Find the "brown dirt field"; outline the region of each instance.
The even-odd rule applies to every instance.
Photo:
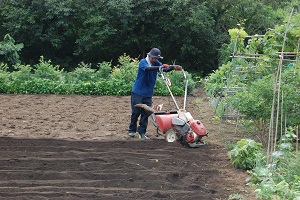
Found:
[[[130,97],[63,95],[0,95],[0,155],[0,199],[102,199],[122,200],[133,199],[226,199],[233,194],[240,194],[245,199],[256,199],[253,190],[245,185],[245,181],[248,176],[245,171],[236,169],[230,164],[225,145],[230,140],[235,140],[236,135],[232,135],[234,124],[221,129],[223,133],[219,133],[219,122],[211,120],[214,113],[202,91],[196,91],[193,95],[188,97],[188,110],[194,118],[202,121],[210,134],[205,140],[208,145],[195,149],[184,147],[178,143],[167,143],[163,138],[155,136],[156,130],[150,121],[147,134],[151,137],[150,141],[129,138],[127,132],[130,116]],[[170,97],[153,97],[154,104],[164,103],[164,110],[175,108]],[[182,105],[183,98],[180,96],[178,104]]]

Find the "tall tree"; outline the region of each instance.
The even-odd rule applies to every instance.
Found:
[[[181,0],[68,0],[61,1],[53,0],[1,0],[0,5],[0,37],[8,33],[19,43],[25,43],[21,56],[22,61],[28,63],[37,61],[42,54],[47,59],[51,59],[54,64],[59,64],[66,68],[74,68],[82,61],[95,64],[104,61],[111,61],[116,62],[119,56],[125,53],[133,57],[143,57],[154,46],[160,48],[165,56],[164,62],[175,62],[183,65],[188,69],[204,74],[218,68],[218,51],[223,44],[229,41],[227,30],[235,27],[241,22],[249,34],[263,34],[267,28],[272,28],[281,17],[281,13],[276,11],[277,7],[275,3],[268,0],[255,1],[251,0],[223,1],[213,0],[209,1]]]

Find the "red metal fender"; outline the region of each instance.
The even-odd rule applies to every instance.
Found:
[[[173,126],[172,123],[172,118],[177,117],[178,117],[178,114],[166,114],[162,115],[156,115],[155,118],[156,116],[156,121],[158,125],[159,130],[164,133]]]

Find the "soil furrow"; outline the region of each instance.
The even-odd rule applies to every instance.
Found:
[[[200,120],[207,128],[210,136],[204,139],[208,145],[195,149],[185,147],[178,143],[167,143],[163,138],[155,136],[156,130],[154,126],[149,123],[147,135],[151,137],[150,141],[129,138],[127,130],[130,119],[130,97],[66,95],[0,95],[1,102],[0,109],[0,200],[78,200],[112,200],[145,199],[149,200],[166,199],[196,199],[206,200],[227,199],[232,194],[242,194],[244,200],[251,200],[255,197],[244,184],[247,176],[244,171],[233,168],[229,161],[225,144],[225,137],[230,136],[230,129],[235,130],[235,125],[223,126],[222,135],[218,133],[220,123],[211,120],[214,112],[204,94],[200,92],[197,96],[189,96],[188,110],[194,118]],[[163,109],[174,109],[169,97],[153,97],[153,104],[165,103]],[[179,105],[184,99],[179,96]]]

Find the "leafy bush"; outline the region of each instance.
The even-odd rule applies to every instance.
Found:
[[[97,66],[98,69],[92,69],[91,64],[81,63],[78,66],[73,72],[66,72],[59,69],[59,66],[53,66],[50,61],[44,61],[43,57],[40,58],[40,62],[32,67],[29,65],[22,65],[18,64],[14,66],[14,72],[8,72],[8,66],[3,64],[0,65],[0,92],[3,93],[26,94],[71,94],[94,95],[130,95],[131,91],[137,72],[138,63],[139,61],[124,54],[125,55],[119,57],[119,64],[112,69],[111,67],[111,63],[107,62],[99,63]],[[178,81],[177,75],[178,71],[169,73],[170,77],[176,83],[171,87],[175,95],[183,95],[182,79]],[[168,95],[167,89],[161,79],[158,79],[157,84],[158,85],[155,89],[155,95]],[[193,80],[189,80],[191,91],[193,88]]]
[[[223,89],[225,86],[227,82],[226,83],[226,78],[227,78],[230,66],[229,64],[224,65],[220,66],[219,69],[208,75],[205,79],[205,83],[204,88],[208,96],[212,98],[218,96],[220,96],[220,93],[222,93]]]
[[[113,82],[115,81],[121,83],[125,85],[129,84],[132,85],[135,80],[136,74],[137,74],[138,60],[130,58],[130,57],[125,54],[124,55],[119,57],[119,65],[118,65],[112,69],[112,71],[110,77]]]
[[[258,143],[253,140],[249,139],[243,139],[239,141],[234,146],[234,147],[228,154],[233,165],[238,168],[243,169],[253,169],[256,165],[258,158],[263,156],[262,145],[261,143]]]
[[[99,63],[97,64],[98,70],[96,73],[98,78],[99,77],[100,77],[104,79],[108,79],[110,75],[112,69],[111,64],[110,62],[101,62],[103,63]]]
[[[96,70],[91,68],[91,64],[86,64],[83,62],[81,62],[72,72],[68,73],[68,75],[66,79],[67,82],[72,82],[85,81],[89,82],[90,81],[96,81],[97,79],[95,72]]]
[[[0,41],[0,61],[4,62],[8,64],[13,65],[19,63],[20,63],[19,54],[19,52],[23,49],[24,45],[22,43],[20,44],[15,44],[15,40],[8,34],[6,34],[3,41]]]
[[[247,181],[249,185],[256,187],[257,197],[265,199],[300,199],[300,169],[299,152],[298,154],[294,151],[293,144],[295,140],[295,134],[293,133],[293,129],[289,128],[289,129],[282,137],[280,141],[279,149],[272,154],[272,163],[268,165],[260,165],[248,172],[251,176]]]
[[[54,66],[51,63],[51,61],[44,61],[44,59],[42,55],[39,60],[40,62],[34,66],[34,77],[44,79],[48,79],[54,81],[59,81],[62,77],[62,71],[64,70],[59,70],[59,66],[58,65]]]
[[[179,71],[174,71],[170,72],[166,75],[169,75],[169,78],[172,84],[172,85],[176,86],[182,90],[182,92],[181,94],[179,92],[180,96],[182,94],[184,94],[185,80],[183,74]],[[188,87],[187,89],[188,93],[192,92],[192,91],[195,87],[196,84],[192,77],[192,75],[186,71],[185,71],[188,81]]]
[[[175,71],[171,72],[165,73],[165,76],[169,79],[171,83],[170,90],[172,91],[173,95],[177,96],[184,95],[184,85],[185,81],[181,73],[177,71]],[[165,85],[164,81],[160,76],[157,80],[154,91],[155,95],[166,96],[170,95],[169,94],[169,92],[166,85]]]
[[[292,18],[286,37],[285,52],[293,52],[290,57],[286,55],[282,61],[281,80],[279,80],[279,71],[278,58],[279,53],[282,49],[283,40],[285,36],[286,28],[286,24],[278,26],[267,31],[264,36],[256,36],[249,38],[236,38],[237,35],[244,36],[248,34],[242,29],[230,29],[231,43],[227,46],[231,51],[233,59],[229,62],[225,63],[217,70],[206,78],[204,87],[219,118],[226,114],[234,114],[238,113],[244,115],[249,119],[253,121],[256,129],[256,133],[260,133],[261,142],[265,145],[267,140],[266,136],[271,118],[271,112],[276,112],[280,113],[277,119],[282,119],[281,123],[287,126],[294,126],[300,124],[300,103],[300,88],[300,67],[299,58],[296,53],[299,48],[299,42],[300,22],[299,13],[296,13]],[[279,91],[279,83],[280,85],[280,94]],[[279,101],[272,101],[276,99]]]
[[[6,75],[8,79],[5,80],[7,81],[3,83],[4,88],[3,93],[19,93],[20,89],[21,88],[23,83],[32,79],[31,67],[28,65],[17,65],[13,67],[18,71],[13,71],[12,73],[8,73],[7,71]]]
[[[29,65],[22,65],[18,64],[14,66],[15,71],[14,71],[10,74],[11,78],[11,80],[16,81],[20,81],[20,82],[29,80],[33,77],[32,70],[31,66]]]
[[[8,66],[6,64],[2,63],[0,63],[0,93],[5,93],[6,89],[6,84],[9,80],[9,72],[6,70],[8,70]]]

